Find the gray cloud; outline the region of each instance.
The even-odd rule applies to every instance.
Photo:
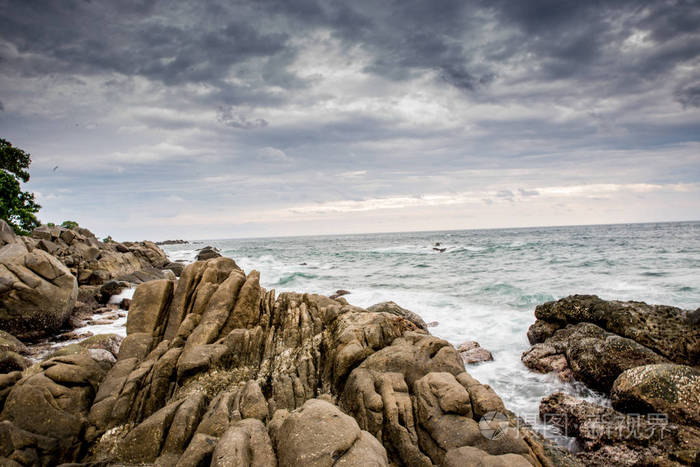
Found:
[[[700,107],[700,82],[694,84],[686,86],[682,88],[677,89],[674,94],[677,101],[681,103],[684,108],[691,107]]]
[[[232,107],[219,107],[217,114],[217,120],[224,125],[235,128],[247,130],[267,127],[269,122],[261,118],[251,119],[240,113],[235,113]]]
[[[82,187],[70,198],[42,200],[45,214],[100,210],[128,201],[136,212],[149,213],[148,199],[183,199],[168,213],[205,213],[220,203],[283,210],[284,204],[395,198],[424,193],[459,193],[472,184],[479,200],[499,209],[517,198],[519,204],[544,202],[540,186],[617,182],[629,178],[636,183],[696,183],[700,178],[698,155],[700,116],[700,32],[700,8],[695,1],[640,2],[629,0],[562,1],[450,0],[437,4],[424,0],[346,2],[338,0],[137,1],[71,0],[41,4],[10,0],[0,3],[3,27],[0,31],[0,121],[5,137],[34,154],[32,182],[38,191],[52,194],[66,185]],[[41,175],[60,164],[62,178]]]

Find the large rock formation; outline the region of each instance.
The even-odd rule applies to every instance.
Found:
[[[633,302],[604,301],[595,296],[576,295],[538,306],[535,312],[537,320],[529,329],[528,336],[533,347],[523,354],[522,361],[531,369],[541,372],[556,372],[563,381],[580,380],[589,387],[610,395],[614,409],[600,406],[558,393],[543,399],[540,411],[546,420],[567,430],[570,436],[577,436],[585,450],[578,456],[589,465],[696,465],[700,460],[700,375],[697,368],[700,363],[700,329],[691,312],[672,307]],[[669,437],[658,436],[654,430],[668,430]],[[648,436],[638,431],[655,432]]]
[[[81,285],[99,285],[111,279],[124,280],[137,283],[164,277],[159,271],[169,262],[164,252],[152,242],[127,242],[121,243],[112,241],[100,242],[89,229],[40,226],[34,230],[26,243],[31,247],[45,251],[55,256],[68,267]]]
[[[53,256],[39,249],[28,249],[23,238],[16,237],[4,221],[0,221],[0,229],[3,233],[0,242],[0,328],[21,339],[33,338],[53,333],[62,327],[70,315],[78,294],[78,288],[76,280],[67,268]]]
[[[445,341],[435,338],[406,318],[388,312],[372,312],[318,295],[274,292],[261,288],[256,270],[246,275],[230,258],[217,258],[188,265],[177,284],[166,279],[142,284],[136,290],[118,360],[105,375],[89,362],[64,359],[85,357],[84,353],[55,359],[41,365],[41,371],[12,385],[1,416],[7,428],[25,436],[23,444],[9,444],[0,455],[17,460],[28,450],[51,462],[79,460],[122,464],[191,465],[319,466],[458,465],[474,461],[487,465],[554,465],[548,453],[555,451],[527,429],[518,426],[495,392],[467,374],[457,350]],[[54,408],[43,418],[38,411],[24,422],[19,415],[22,406],[42,399]],[[68,394],[70,407],[59,399],[65,391],[50,385],[71,382],[70,390],[81,390],[80,396]],[[480,418],[491,412],[502,412],[506,418],[495,420]],[[556,465],[577,465],[561,453]]]
[[[590,295],[576,295],[540,305],[535,310],[536,321],[528,330],[528,337],[533,347],[523,354],[522,360],[531,369],[541,372],[556,371],[563,380],[577,379],[602,392],[609,392],[616,378],[623,372],[629,369],[650,364],[675,363],[694,366],[700,365],[700,327],[692,323],[692,312],[673,307],[633,302],[605,301]]]

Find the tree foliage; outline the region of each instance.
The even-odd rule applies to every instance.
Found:
[[[60,226],[68,229],[77,229],[79,226],[78,222],[70,220],[65,220]]]
[[[21,191],[20,181],[26,182],[30,179],[28,168],[31,162],[31,155],[16,147],[12,147],[12,143],[0,138],[0,218],[4,220],[19,234],[25,234],[37,227],[40,223],[34,214],[42,207],[36,203],[33,193]]]

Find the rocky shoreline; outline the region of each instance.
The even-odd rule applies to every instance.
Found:
[[[536,321],[527,332],[532,347],[522,355],[524,365],[538,372],[554,372],[564,381],[578,380],[610,397],[612,408],[593,404],[559,393],[545,397],[540,406],[540,416],[579,440],[582,450],[577,456],[589,465],[698,465],[700,458],[700,330],[697,318],[700,312],[640,302],[603,301],[596,296],[577,295],[540,305],[535,310]]]
[[[544,398],[539,410],[544,420],[579,440],[582,449],[573,456],[544,439],[506,409],[497,393],[465,372],[465,363],[486,361],[493,357],[475,342],[456,347],[431,335],[422,317],[389,301],[364,309],[350,305],[345,298],[271,291],[261,288],[257,271],[243,272],[234,261],[206,248],[193,264],[170,263],[161,249],[151,242],[101,242],[85,229],[39,228],[29,237],[17,237],[0,222],[0,330],[0,368],[0,465],[215,465],[396,465],[492,466],[619,465],[692,465],[700,460],[700,376],[700,333],[695,312],[634,302],[605,302],[593,296],[575,296],[538,306],[528,335],[533,347],[523,355],[523,362],[535,371],[556,373],[564,380],[577,380],[609,395],[614,407],[602,407],[558,393]],[[27,344],[45,336],[65,335],[97,312],[119,315],[106,304],[110,296],[137,284],[126,319],[126,338],[99,334],[73,343],[32,365]]]

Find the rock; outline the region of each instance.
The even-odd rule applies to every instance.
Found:
[[[660,413],[667,414],[670,420],[677,423],[700,426],[700,371],[695,368],[683,365],[669,364],[660,364],[635,367],[624,372],[616,379],[611,392],[612,405],[615,409],[622,412],[647,414],[652,413]]]
[[[75,303],[78,293],[78,287],[75,279],[67,268],[55,258],[44,251],[36,249],[30,253],[23,243],[15,241],[0,248],[0,328],[22,339],[32,339],[54,333],[66,323]]]
[[[107,351],[117,358],[121,344],[124,338],[116,334],[99,334],[88,338],[78,343],[79,346],[86,349],[101,349]]]
[[[17,237],[14,231],[4,220],[0,219],[0,247],[5,245],[9,243],[13,243],[16,241]]]
[[[9,350],[0,350],[0,374],[5,373],[10,373],[16,371],[22,371],[30,366],[30,361],[26,358],[19,354],[13,351]]]
[[[222,436],[213,452],[211,463],[211,467],[260,466],[274,466],[278,463],[265,425],[258,419],[245,419],[231,425]],[[305,459],[297,459],[302,462]]]
[[[634,341],[605,331],[596,325],[588,323],[579,323],[556,331],[546,342],[536,344],[522,355],[523,364],[536,371],[556,371],[562,380],[570,380],[571,376],[594,389],[608,393],[617,377],[625,370],[643,365],[669,362],[663,357]]]
[[[367,311],[375,313],[384,312],[394,314],[410,321],[420,328],[427,331],[428,326],[419,315],[401,307],[391,300],[373,305],[367,308]]]
[[[662,414],[643,416],[629,416],[610,408],[583,401],[562,393],[556,393],[544,398],[540,405],[540,416],[546,424],[555,425],[567,435],[576,437],[582,449],[576,456],[587,465],[597,466],[620,465],[692,465],[700,458],[700,432],[697,428],[670,423]]]
[[[439,322],[437,321],[432,321],[428,323],[427,322],[427,327],[435,327],[439,325]]]
[[[186,265],[177,283],[162,279],[137,286],[127,323],[127,336],[119,345],[117,362],[112,364],[114,348],[106,345],[70,348],[73,353],[48,360],[26,370],[23,381],[7,377],[8,393],[2,417],[16,428],[52,438],[57,444],[39,455],[45,465],[65,462],[172,465],[285,465],[304,463],[315,465],[441,465],[458,455],[463,447],[473,447],[472,455],[493,463],[505,455],[508,461],[548,465],[551,453],[527,428],[517,429],[516,421],[493,390],[468,375],[457,349],[445,341],[431,336],[408,317],[388,311],[370,311],[319,295],[273,292],[260,287],[260,275],[255,270],[246,275],[230,258],[219,257]],[[504,414],[507,430],[522,434],[489,440],[480,433],[479,419],[493,410]],[[38,412],[21,421],[18,414],[29,403],[51,420],[43,423]]]
[[[493,360],[492,354],[487,350],[481,347],[477,341],[468,341],[461,344],[457,349],[465,364],[474,364]]]
[[[333,294],[329,296],[329,298],[334,299],[336,299],[340,297],[345,295],[350,294],[350,292],[346,290],[340,289]]]
[[[78,354],[45,360],[13,385],[6,398],[0,417],[6,429],[14,433],[21,434],[27,440],[21,444],[3,445],[11,453],[5,457],[21,456],[29,450],[35,453],[30,464],[43,465],[55,465],[64,462],[75,462],[82,454],[82,434],[86,424],[86,416],[98,387],[106,373],[102,366],[88,355]]]
[[[355,420],[330,403],[316,399],[310,399],[299,409],[287,416],[276,434],[275,442],[280,465],[303,465],[311,467],[329,467],[334,465],[365,465],[388,466],[385,449],[376,441],[369,440],[370,434],[362,431]],[[357,443],[364,433],[365,443]],[[343,460],[348,455],[354,462],[350,464],[347,459]],[[371,449],[361,449],[363,444]]]
[[[176,277],[180,277],[181,274],[184,269],[184,264],[177,262],[169,262],[165,264],[164,264],[163,268],[171,270],[174,273]]]
[[[168,240],[157,242],[154,243],[157,245],[171,245],[184,244],[188,244],[189,242],[184,240],[178,239],[180,240]]]
[[[29,349],[19,340],[11,334],[5,331],[0,330],[0,351],[9,351],[14,352],[25,355],[29,353]]]
[[[201,249],[200,248],[198,255],[196,256],[196,260],[199,261],[211,259],[221,257],[219,250],[211,246],[207,246]]]
[[[632,340],[673,362],[692,366],[700,364],[700,327],[690,325],[692,312],[669,306],[657,305],[649,305],[643,302],[604,301],[594,295],[575,295],[537,306],[534,314],[538,321],[543,321],[549,325],[535,323],[535,329],[529,334],[540,343],[549,336],[546,329],[563,328],[570,324],[591,323],[610,333]]]
[[[489,454],[477,448],[465,446],[448,451],[443,465],[446,467],[461,467],[465,466],[490,467],[529,467],[532,465],[521,456],[513,454],[507,454],[495,456]]]
[[[132,299],[127,298],[123,298],[120,302],[119,304],[119,308],[125,310],[129,310],[131,306],[132,302]]]
[[[99,288],[99,303],[106,304],[113,295],[117,295],[122,292],[123,288],[128,287],[128,284],[114,280],[108,280]]]

